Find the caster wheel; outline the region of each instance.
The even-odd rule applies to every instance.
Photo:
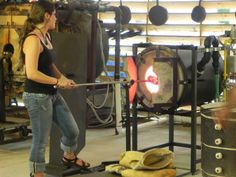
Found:
[[[0,143],[3,143],[4,141],[4,137],[5,139],[4,134],[3,130],[0,130]]]
[[[21,137],[27,137],[29,133],[29,131],[26,126],[23,126],[19,127],[19,132]]]

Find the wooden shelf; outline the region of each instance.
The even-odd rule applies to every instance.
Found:
[[[126,49],[132,46],[133,43],[147,42],[151,42],[157,44],[185,44],[202,45],[205,38],[210,35],[214,35],[218,37],[224,35],[225,31],[229,31],[235,23],[236,19],[235,17],[236,5],[236,0],[203,0],[202,5],[205,9],[207,14],[205,19],[202,24],[194,22],[191,18],[191,13],[193,8],[199,4],[199,0],[160,0],[158,5],[165,7],[168,11],[168,19],[165,25],[159,26],[152,25],[148,17],[148,13],[151,7],[156,6],[156,0],[129,0],[127,1],[122,1],[122,4],[129,7],[132,13],[132,17],[130,23],[122,26],[122,30],[131,29],[142,31],[142,33],[138,36],[121,40],[121,46],[127,46],[122,49]],[[100,19],[104,21],[104,25],[109,28],[113,27],[115,22],[114,17],[114,13],[100,13],[99,15]],[[101,1],[104,2],[109,2],[109,5],[117,6],[121,5],[119,0],[112,0],[110,1]],[[114,41],[110,41],[110,43],[112,46]],[[129,44],[128,46],[125,45]]]
[[[170,2],[179,3],[191,2],[195,3],[199,3],[199,0],[159,0],[160,3]],[[144,3],[148,1],[148,0],[122,0],[123,3]],[[214,2],[212,3],[222,2],[222,0],[204,0],[204,2]],[[112,2],[110,3],[119,2],[116,0],[104,0],[101,2]],[[224,2],[234,2],[234,0],[224,0]],[[149,0],[151,2],[156,2],[156,0]]]
[[[234,24],[235,22],[235,14],[233,13],[211,13],[207,14],[203,24],[226,24],[224,23],[230,24]],[[189,13],[168,13],[168,19],[166,23],[167,24],[198,24],[191,19],[191,14]],[[132,14],[132,17],[130,23],[133,24],[151,24],[151,23],[148,19],[148,13],[139,13],[141,14],[134,13],[136,14]],[[111,23],[115,23],[115,15],[111,13],[103,13],[99,16],[106,24],[106,22]]]

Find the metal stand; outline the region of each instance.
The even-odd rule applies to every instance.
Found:
[[[153,148],[160,147],[169,147],[170,150],[173,151],[175,146],[183,147],[192,149],[191,150],[191,164],[190,171],[193,175],[196,171],[196,164],[201,161],[196,159],[196,150],[202,148],[196,144],[196,139],[197,135],[196,126],[197,126],[196,122],[197,94],[197,51],[198,53],[197,47],[191,45],[189,46],[180,46],[181,49],[187,49],[192,51],[192,72],[191,93],[191,98],[192,96],[191,105],[191,109],[190,113],[191,121],[191,143],[189,144],[177,142],[174,141],[174,115],[176,112],[175,108],[168,110],[169,118],[169,141],[166,143],[158,145],[153,147],[149,147],[144,149],[139,150],[140,151],[145,151]],[[132,136],[132,145],[131,149],[136,151],[137,150],[138,150],[138,142],[137,121],[137,97],[136,95],[133,105],[133,112],[132,125],[133,129]],[[137,48],[140,47],[147,47],[152,45],[150,44],[141,44],[139,45],[134,45],[133,50],[133,54],[136,59],[137,56]],[[180,47],[177,46],[166,46],[168,47],[176,49]],[[131,131],[127,130],[127,134]],[[129,137],[129,135],[126,136]]]
[[[5,59],[4,57],[0,57],[0,144],[8,143],[9,142],[18,141],[23,139],[27,137],[30,132],[30,130],[26,127],[29,126],[30,122],[28,119],[23,119],[12,117],[7,117],[6,114],[5,95],[5,84],[4,73],[3,60]],[[18,132],[19,132],[21,137],[19,140],[19,138],[15,139],[10,139],[6,140],[5,138],[5,134],[15,133]]]
[[[5,95],[4,80],[4,73],[3,62],[3,58],[0,58],[0,121],[1,123],[5,123],[6,122],[5,107]]]

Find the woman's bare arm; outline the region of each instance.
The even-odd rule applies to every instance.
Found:
[[[25,58],[26,74],[27,78],[36,82],[47,84],[51,84],[53,85],[57,83],[58,82],[57,78],[51,77],[46,75],[38,70],[38,63],[40,52],[42,51],[40,41],[37,36],[32,35],[32,36],[27,37],[24,43],[23,50],[23,51],[25,54]]]

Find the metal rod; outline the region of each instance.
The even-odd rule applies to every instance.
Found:
[[[172,112],[170,115],[169,113],[169,150],[174,151],[174,116]]]
[[[91,33],[90,46],[88,54],[89,55],[88,59],[87,68],[87,82],[94,82],[96,78],[96,66],[97,52],[97,35],[98,37],[97,31],[98,27],[97,17],[97,13],[96,11],[91,13],[92,15],[91,29]],[[94,87],[90,87],[91,90],[95,89]]]
[[[106,82],[94,83],[90,83],[76,84],[75,87],[88,86],[92,86],[95,85],[93,86],[100,85],[105,85],[114,84],[121,83],[119,84],[123,83],[124,84],[130,82],[128,81],[109,81],[111,82]]]
[[[196,171],[196,140],[197,136],[196,123],[196,118],[197,98],[197,73],[196,75],[197,67],[197,48],[193,46],[192,49],[192,74],[191,95],[192,99],[191,104],[191,170],[192,176]]]
[[[115,64],[114,79],[115,81],[119,81],[120,79],[120,39],[121,21],[121,9],[119,8],[115,8],[114,10],[115,14],[115,18],[116,22],[115,27],[116,32],[115,37]],[[119,84],[115,84],[115,93],[116,115],[116,130],[121,125],[120,123],[122,120],[121,101],[121,91],[120,86]]]
[[[133,107],[132,118],[132,149],[133,151],[137,151],[138,149],[138,118],[137,107],[138,99],[136,94],[133,102],[133,106],[132,109]]]
[[[132,106],[132,149],[133,151],[137,151],[138,149],[138,127],[137,123],[138,125],[137,110],[137,105],[138,99],[136,93],[135,95]],[[136,65],[137,61],[137,57],[138,47],[137,45],[139,44],[135,44],[134,46],[133,44],[132,50],[134,58],[133,59]]]
[[[73,87],[77,87],[88,86],[105,85],[114,84],[126,84],[130,83],[132,85],[135,81],[136,83],[143,82],[149,82],[154,84],[154,85],[158,84],[154,81],[152,80],[135,80],[137,81],[132,80],[128,81],[124,80],[120,81],[122,80],[118,81],[113,81],[105,82],[101,82],[95,83],[97,82],[93,83],[85,83],[77,84],[73,85]],[[54,86],[55,89],[57,86]]]
[[[120,38],[121,22],[121,9],[119,8],[117,8],[113,11],[115,11],[115,18],[116,22],[115,29],[116,30],[115,37],[115,71],[114,78],[115,80],[119,80],[120,78]]]
[[[5,96],[4,81],[4,73],[3,62],[3,58],[0,58],[0,123],[2,123],[6,122],[5,106]]]
[[[132,81],[111,81],[109,82],[92,83],[85,83],[77,84],[73,85],[73,87],[77,87],[88,86],[103,85],[116,84],[122,84],[120,83],[125,84],[130,82]],[[57,86],[54,86],[55,89]]]
[[[127,84],[125,85],[126,97],[126,123],[125,121],[126,129],[126,151],[130,151],[131,149],[131,128],[130,130],[131,126],[130,128],[131,123],[130,118],[130,111],[129,96],[129,85]]]

